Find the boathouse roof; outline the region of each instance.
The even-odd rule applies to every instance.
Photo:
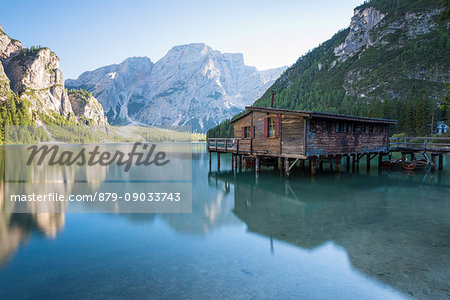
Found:
[[[392,124],[396,124],[397,122],[396,120],[366,117],[345,115],[341,114],[306,111],[287,109],[267,108],[248,106],[244,108],[247,112],[236,118],[231,121],[232,123],[248,115],[253,111],[258,112],[275,113],[292,115],[296,115],[310,118],[314,117],[319,118],[326,118],[330,119],[351,121],[364,122],[375,123]]]

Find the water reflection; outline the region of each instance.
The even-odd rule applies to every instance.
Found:
[[[372,277],[415,297],[438,299],[449,295],[449,276],[450,264],[448,256],[450,252],[450,204],[448,200],[450,185],[439,185],[423,184],[401,174],[376,174],[376,176],[347,174],[334,175],[322,174],[313,181],[300,175],[288,181],[265,172],[257,179],[253,173],[218,172],[210,174],[210,177],[231,186],[234,192],[234,214],[246,224],[249,231],[268,237],[268,250],[277,252],[273,245],[273,239],[283,241],[304,249],[317,249],[330,242],[345,248],[351,263],[354,267]]]
[[[264,294],[276,278],[284,278],[279,284],[285,287],[286,297],[305,291],[308,287],[298,286],[296,280],[311,280],[315,285],[310,295],[320,295],[321,290],[330,298],[329,289],[341,289],[340,298],[354,298],[358,295],[371,295],[372,290],[360,294],[348,287],[332,286],[337,282],[375,289],[376,285],[367,283],[361,272],[374,281],[417,298],[434,299],[447,298],[449,291],[450,205],[448,198],[450,187],[447,173],[434,174],[416,173],[412,176],[400,172],[344,173],[339,174],[327,173],[318,174],[315,179],[298,169],[289,181],[270,169],[264,170],[257,179],[252,171],[234,172],[230,171],[208,172],[208,158],[204,152],[193,155],[193,201],[191,214],[123,214],[118,207],[117,214],[90,215],[83,220],[95,223],[110,225],[94,229],[105,239],[100,241],[96,235],[90,236],[91,227],[79,221],[68,222],[72,215],[56,214],[10,214],[0,211],[0,272],[18,249],[34,235],[65,241],[61,249],[70,252],[72,245],[68,240],[75,239],[79,250],[90,249],[93,257],[88,262],[84,256],[74,257],[73,272],[80,272],[84,263],[90,268],[105,273],[97,264],[117,266],[117,270],[127,269],[138,272],[158,270],[158,281],[152,280],[152,285],[160,290],[186,291],[186,297],[198,296],[200,289],[205,297],[235,290],[238,297],[245,287],[251,293],[244,296],[260,298],[278,294],[277,290],[272,290],[273,294]],[[105,173],[91,171],[90,177],[99,179],[91,189],[95,190]],[[59,274],[62,268],[56,256],[52,271]],[[230,162],[226,157],[222,159],[222,170],[229,169]],[[71,236],[63,238],[62,230],[66,224]],[[67,192],[74,188],[69,182],[61,188]],[[133,277],[131,285],[139,287],[138,277]],[[21,266],[10,263],[12,273]],[[196,289],[191,290],[194,283],[187,278],[195,278]],[[4,186],[0,179],[1,202]],[[70,170],[64,170],[66,176],[74,176]],[[103,276],[92,276],[91,280],[101,280]],[[80,227],[78,234],[73,233],[73,227]],[[112,280],[107,276],[108,283],[99,286],[111,285]],[[323,278],[333,280],[333,283],[324,283]],[[158,256],[151,256],[150,246]],[[109,241],[109,247],[98,247]],[[154,244],[155,239],[161,242],[161,246]],[[180,280],[174,281],[175,276],[181,276]],[[351,266],[341,266],[349,261]],[[228,271],[238,269],[238,274]],[[349,278],[348,282],[339,277]]]

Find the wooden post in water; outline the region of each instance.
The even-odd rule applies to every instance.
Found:
[[[242,168],[242,155],[239,155],[239,170],[243,169]]]
[[[211,151],[208,151],[209,157],[209,168],[211,168],[211,163],[212,159],[211,155],[212,157]]]
[[[383,155],[384,154],[380,153],[378,155],[378,167],[380,170],[382,165],[383,159]]]
[[[410,154],[411,160],[412,161],[416,160],[415,159],[415,154],[413,153]]]
[[[441,153],[439,156],[439,170],[443,170],[443,156]]]
[[[435,171],[436,163],[436,158],[435,160],[436,155],[435,154],[431,154],[431,171]]]
[[[234,170],[234,155],[235,154],[231,153],[231,158],[232,170]]]
[[[286,177],[289,177],[290,176],[289,163],[289,158],[284,158],[284,169]]]
[[[319,161],[319,169],[322,173],[323,169],[323,157],[321,157]]]
[[[346,171],[349,172],[350,170],[350,156],[346,156]]]
[[[255,166],[255,170],[256,172],[260,172],[260,160],[259,156],[256,156]]]
[[[341,157],[339,156],[338,155],[335,159],[335,172],[338,173],[340,169],[340,167]]]
[[[305,167],[305,160],[301,159],[303,160],[300,160],[300,168],[304,169]]]
[[[367,167],[365,168],[367,168],[367,172],[370,172],[370,153],[367,153],[366,156]]]
[[[219,171],[220,168],[220,152],[217,152],[217,167]]]
[[[275,157],[274,170],[275,171],[277,171],[278,170],[279,158],[277,157]]]
[[[315,167],[315,159],[313,158],[309,160],[311,172],[312,177],[313,176],[315,175],[315,170],[316,172]]]
[[[330,161],[330,170],[333,170],[333,165],[332,161],[333,161],[332,157],[329,157]]]

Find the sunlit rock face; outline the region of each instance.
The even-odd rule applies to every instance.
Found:
[[[90,96],[86,99],[83,99],[73,93],[69,93],[68,97],[71,104],[74,113],[78,118],[82,118],[84,120],[90,125],[107,125],[107,119],[104,113],[103,108],[96,98]]]
[[[77,80],[67,80],[66,85],[70,88],[81,88],[91,92],[99,101],[108,115],[110,122],[115,123],[127,122],[128,118],[128,104],[132,98],[142,95],[142,87],[149,76],[153,68],[153,63],[148,57],[130,57],[121,63],[113,65],[102,67],[93,71],[84,72]]]
[[[74,123],[79,123],[71,107],[76,104],[77,108],[82,107],[83,113],[81,113],[83,121],[88,120],[95,124],[107,124],[101,107],[94,98],[85,103],[76,98],[70,100],[64,85],[64,79],[62,73],[59,68],[60,61],[56,54],[47,48],[33,47],[29,49],[25,49],[19,41],[11,39],[5,34],[0,25],[0,102],[12,97],[12,93],[16,93],[15,100],[28,101],[30,104],[30,110],[40,125],[38,114],[43,114],[52,118],[58,115],[70,120]]]
[[[349,25],[350,30],[348,35],[344,42],[334,49],[334,52],[336,56],[340,57],[340,60],[345,60],[349,56],[351,56],[360,50],[361,48],[370,46],[372,42],[370,39],[369,31],[383,19],[386,15],[372,7],[361,10],[355,9],[354,14],[351,20],[350,27]]]
[[[263,71],[259,71],[254,67],[245,65],[243,55],[238,53],[221,53],[204,44],[198,43],[173,47],[164,57],[154,64],[146,57],[130,57],[120,64],[103,67],[93,71],[81,74],[77,80],[67,80],[66,85],[70,87],[81,88],[88,90],[97,98],[104,108],[110,122],[115,123],[123,123],[136,122],[153,125],[175,126],[180,125],[191,125],[193,130],[204,131],[239,112],[247,105],[252,104],[281,74],[285,67]]]
[[[5,59],[17,53],[21,50],[23,49],[23,45],[18,41],[10,38],[4,33],[3,29],[0,24],[0,59]]]
[[[47,48],[44,48],[33,51],[20,53],[6,62],[6,73],[11,82],[11,87],[13,91],[20,94],[28,99],[32,105],[33,109],[42,111],[59,113],[65,116],[73,112],[66,92],[64,88],[64,81],[63,76],[59,68],[59,59],[54,52]]]

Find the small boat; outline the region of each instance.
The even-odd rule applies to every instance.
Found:
[[[391,160],[384,161],[381,163],[382,167],[388,168],[393,167],[401,166],[402,164],[402,160],[400,159],[389,159]]]
[[[422,159],[420,160],[416,160],[402,163],[402,168],[405,170],[413,170],[426,167],[429,163],[428,160]]]
[[[253,157],[249,156],[244,156],[243,159],[244,163],[244,167],[254,167],[255,165],[255,159]]]

